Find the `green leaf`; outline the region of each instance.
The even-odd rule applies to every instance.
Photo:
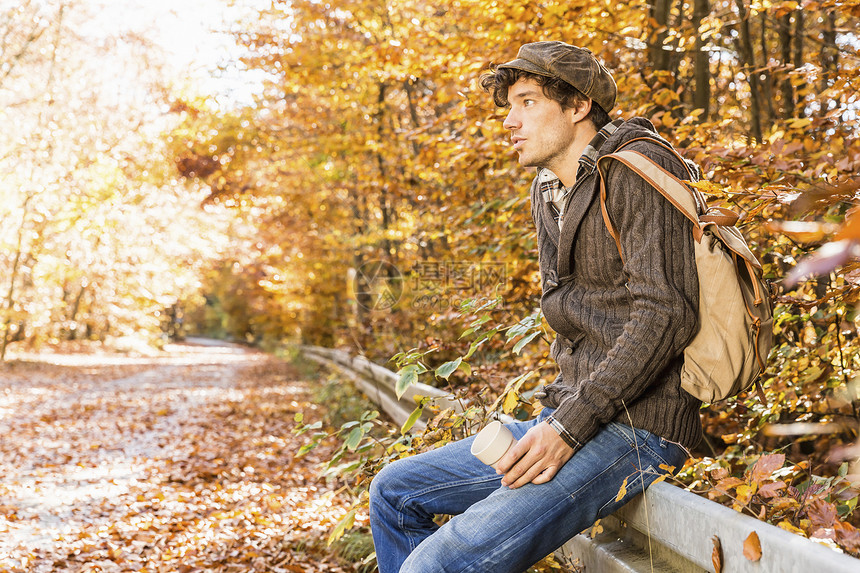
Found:
[[[534,332],[518,341],[513,348],[514,354],[519,354],[522,349],[526,345],[539,335],[540,335],[540,331],[536,331],[538,332]]]
[[[359,427],[352,429],[350,433],[347,437],[344,443],[345,447],[349,449],[350,451],[354,451],[360,442],[364,434],[363,430]]]
[[[302,457],[318,445],[318,442],[312,442],[302,446],[298,451],[295,457]]]
[[[395,393],[397,398],[400,399],[408,387],[418,381],[418,365],[408,365],[399,371],[399,378],[395,387]]]
[[[321,421],[317,421],[312,424],[303,426],[299,428],[293,430],[294,434],[301,435],[309,431],[319,429],[323,426]]]
[[[373,411],[366,411],[362,414],[361,418],[362,422],[371,421],[379,417],[379,412],[375,410]]]
[[[326,477],[331,477],[349,474],[362,466],[364,462],[363,460],[357,460],[334,466],[330,463],[328,469],[325,473]]]
[[[476,328],[491,320],[491,319],[490,315],[484,315],[474,320],[471,324],[470,322],[470,327]]]
[[[417,407],[413,411],[404,423],[401,428],[401,434],[406,434],[414,425],[420,417],[423,411],[424,407],[424,402]]]
[[[294,416],[294,422],[298,424],[302,423],[303,421],[303,413],[301,412],[297,412]]]
[[[463,361],[460,365],[459,367],[467,376],[471,376],[472,370],[470,364],[467,362]]]
[[[470,358],[480,345],[488,340],[498,332],[498,329],[493,329],[483,334],[477,339],[471,343],[470,348],[466,355],[461,358],[465,359]]]
[[[356,447],[355,453],[361,454],[373,448],[376,444],[373,442],[368,440],[362,444],[357,448]]]
[[[470,358],[477,349],[486,339],[480,339],[471,343],[469,350],[465,356],[463,357],[466,359]]]
[[[462,358],[457,358],[456,360],[447,362],[438,367],[435,371],[435,375],[440,378],[447,380],[453,372],[457,370],[460,365],[462,361]]]
[[[471,327],[467,329],[460,335],[458,339],[462,339],[462,338],[475,332],[476,329]]]

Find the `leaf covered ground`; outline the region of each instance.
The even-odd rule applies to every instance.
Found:
[[[314,402],[313,389],[292,366],[266,355],[231,346],[175,345],[159,356],[143,358],[93,353],[22,355],[0,367],[0,567],[0,572],[107,571],[187,572],[198,571],[353,571],[325,546],[326,536],[348,509],[337,485],[319,477],[319,462],[331,453],[326,443],[302,458],[294,458],[302,443],[292,435],[294,413],[302,411],[307,419],[322,418],[323,408]]]

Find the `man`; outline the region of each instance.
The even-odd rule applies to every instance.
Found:
[[[482,86],[492,93],[496,105],[511,107],[504,123],[522,166],[538,168],[530,190],[543,289],[541,305],[548,324],[558,334],[550,350],[560,369],[560,376],[541,393],[542,410],[537,419],[508,426],[519,441],[497,464],[498,472],[470,455],[471,438],[388,465],[371,483],[370,518],[380,572],[519,572],[543,558],[597,519],[615,511],[664,472],[681,468],[688,449],[701,439],[700,403],[680,388],[682,352],[697,330],[698,288],[690,222],[663,197],[623,164],[610,159],[600,164],[606,182],[608,218],[618,230],[618,243],[609,234],[600,208],[597,160],[622,146],[643,153],[680,178],[689,178],[687,166],[663,144],[648,120],[608,121],[617,96],[614,79],[589,51],[560,42],[538,42],[521,46],[517,58],[482,77]],[[440,528],[432,519],[437,514],[455,515]]]

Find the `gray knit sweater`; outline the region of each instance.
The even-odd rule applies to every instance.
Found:
[[[544,389],[543,405],[557,409],[553,416],[564,428],[567,439],[583,445],[605,424],[612,420],[646,430],[687,447],[693,447],[701,440],[700,402],[680,388],[681,353],[697,331],[698,284],[690,222],[653,188],[622,164],[612,161],[607,173],[608,212],[620,235],[624,263],[602,219],[596,170],[576,181],[561,231],[534,183],[531,190],[532,214],[537,229],[539,256],[543,290],[541,306],[549,326],[558,334],[550,350],[560,369],[560,376]],[[599,157],[612,152],[624,143],[640,137],[659,138],[648,120],[637,118],[624,123],[599,149]],[[679,178],[687,178],[683,164],[672,154],[650,141],[635,141],[625,148],[645,153]]]

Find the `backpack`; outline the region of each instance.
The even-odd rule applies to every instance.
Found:
[[[605,224],[623,259],[618,231],[611,222],[606,206],[605,176],[599,165],[607,159],[618,160],[646,180],[692,222],[699,289],[699,330],[685,350],[681,376],[681,388],[704,402],[712,402],[736,395],[756,383],[761,397],[763,393],[758,381],[773,342],[773,303],[767,282],[762,277],[762,268],[736,226],[739,216],[730,210],[719,207],[708,207],[701,193],[637,151],[622,148],[598,160],[601,209]],[[687,168],[692,180],[697,179],[686,161],[670,146],[654,139],[647,139],[673,152]]]

